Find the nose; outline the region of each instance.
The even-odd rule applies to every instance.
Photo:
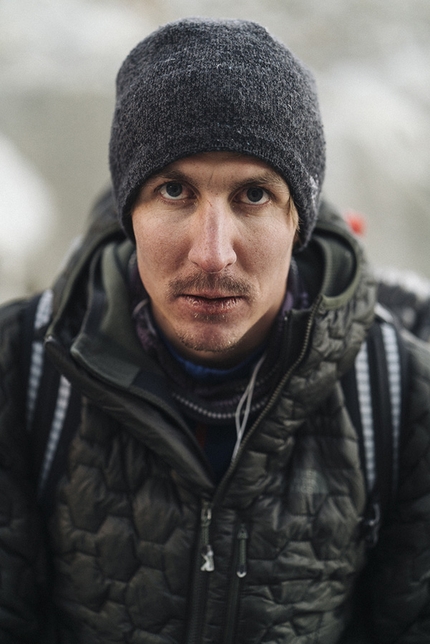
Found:
[[[206,273],[218,273],[227,267],[235,263],[237,258],[233,242],[234,228],[227,204],[208,202],[200,205],[194,214],[191,232],[191,245],[188,255],[188,259]]]

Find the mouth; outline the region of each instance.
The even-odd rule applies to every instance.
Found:
[[[187,293],[179,295],[179,299],[195,314],[214,315],[225,314],[234,309],[244,300],[244,296],[232,295],[227,295],[218,293],[190,294]]]
[[[234,279],[229,276],[211,275],[202,274],[184,279],[174,280],[170,285],[170,299],[178,304],[184,316],[191,315],[195,320],[199,319],[211,322],[219,321],[242,310],[244,306],[252,300],[252,291],[249,283],[241,279]]]

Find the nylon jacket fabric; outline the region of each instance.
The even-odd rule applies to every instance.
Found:
[[[358,244],[339,223],[322,217],[308,248],[296,258],[314,301],[310,310],[289,312],[279,353],[285,369],[269,403],[246,434],[237,458],[216,488],[205,459],[169,393],[169,385],[160,367],[146,355],[137,341],[130,320],[123,267],[130,246],[115,223],[100,216],[54,287],[54,318],[46,336],[46,352],[83,398],[82,415],[77,434],[68,447],[68,466],[58,486],[53,514],[45,522],[38,511],[31,459],[31,437],[26,434],[24,392],[19,361],[24,301],[0,309],[0,641],[5,643],[128,644],[228,644],[311,644],[362,643],[423,644],[430,641],[430,359],[427,347],[409,336],[409,406],[401,449],[398,497],[395,510],[382,529],[377,547],[369,555],[359,534],[366,498],[356,433],[346,410],[339,378],[350,368],[373,317],[374,286]],[[209,546],[213,552],[213,571],[203,570]]]

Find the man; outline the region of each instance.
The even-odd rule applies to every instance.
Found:
[[[400,459],[397,504],[371,555],[360,531],[367,501],[357,431],[347,410],[340,379],[351,368],[374,315],[374,283],[357,242],[337,219],[323,216],[315,227],[324,172],[324,140],[313,78],[300,62],[258,24],[239,21],[182,20],[157,30],[133,50],[119,71],[110,149],[111,171],[119,222],[102,213],[95,216],[90,231],[53,288],[37,300],[35,353],[43,334],[46,358],[61,374],[58,399],[52,422],[36,429],[33,422],[44,390],[37,359],[30,368],[29,432],[26,428],[23,371],[20,364],[29,304],[20,301],[1,310],[1,426],[0,629],[2,642],[133,643],[245,643],[429,642],[430,625],[430,456],[430,357],[424,346],[409,338],[409,404]],[[41,498],[49,498],[43,513],[37,507],[33,467],[40,450],[40,433],[46,436],[37,473]]]

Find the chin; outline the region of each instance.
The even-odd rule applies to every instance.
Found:
[[[177,335],[177,349],[182,349],[185,356],[191,360],[218,361],[229,360],[232,356],[240,348],[242,336],[235,337],[230,333],[217,333],[211,330],[211,332],[201,333],[181,333]]]

